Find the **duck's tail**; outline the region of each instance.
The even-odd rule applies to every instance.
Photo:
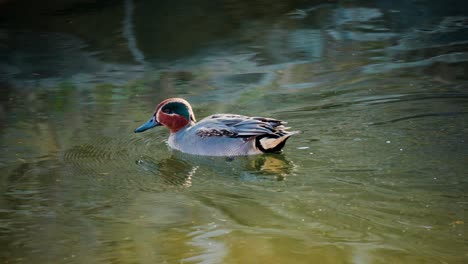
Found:
[[[282,133],[274,134],[267,134],[259,136],[256,137],[255,142],[255,146],[261,151],[265,153],[277,153],[281,152],[283,147],[284,147],[287,140],[290,136],[301,133],[300,131],[296,131],[286,132],[283,131]]]

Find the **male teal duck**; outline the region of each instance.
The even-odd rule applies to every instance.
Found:
[[[168,145],[172,148],[182,152],[196,155],[213,156],[241,156],[265,153],[277,153],[281,151],[290,136],[299,133],[299,131],[287,131],[286,122],[270,118],[260,117],[251,117],[233,114],[216,114],[206,117],[197,123],[192,108],[188,102],[181,98],[170,98],[161,102],[148,122],[137,128],[134,132],[139,133],[154,127],[163,125],[169,128],[170,134],[168,141]]]

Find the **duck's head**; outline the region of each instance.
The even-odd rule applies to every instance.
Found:
[[[170,98],[163,101],[157,106],[155,111],[149,121],[134,130],[135,134],[136,133],[142,132],[151,128],[162,125],[168,127],[173,134],[193,122],[196,122],[194,114],[190,105],[187,101],[181,98]]]

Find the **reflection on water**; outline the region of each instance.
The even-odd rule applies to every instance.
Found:
[[[176,186],[191,187],[194,176],[199,180],[208,173],[223,175],[232,178],[236,178],[245,181],[259,181],[270,178],[280,181],[293,174],[294,169],[294,165],[283,156],[263,155],[262,156],[226,158],[208,157],[198,157],[177,153],[177,155],[158,161],[149,156],[137,160],[136,162],[144,170],[158,176],[161,183]]]
[[[433,1],[385,1],[337,3],[326,1],[199,1],[195,4],[187,1],[59,1],[33,2],[21,1],[0,1],[0,88],[0,149],[0,258],[6,263],[108,262],[141,263],[464,263],[468,260],[465,231],[468,182],[466,178],[468,97],[467,90],[468,6],[461,1],[445,1],[443,5]],[[283,154],[233,158],[197,157],[170,150],[165,143],[168,131],[161,127],[142,135],[133,133],[133,128],[144,120],[158,101],[173,96],[184,97],[192,103],[196,115],[200,117],[222,112],[275,117],[304,132],[288,142]]]

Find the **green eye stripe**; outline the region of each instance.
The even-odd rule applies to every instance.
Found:
[[[190,115],[188,107],[184,104],[179,102],[169,102],[171,103],[167,103],[163,108],[164,109],[168,109],[172,110],[172,112],[183,116],[188,120],[190,120]]]

